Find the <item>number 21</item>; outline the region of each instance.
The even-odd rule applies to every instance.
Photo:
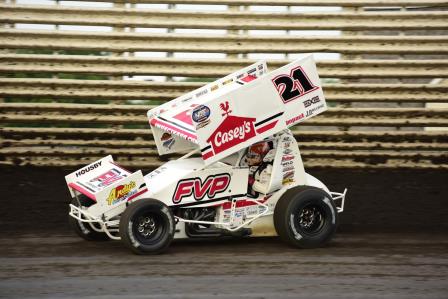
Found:
[[[317,89],[318,87],[314,86],[307,76],[303,69],[299,66],[291,71],[291,75],[282,75],[278,76],[272,80],[278,92],[282,99],[285,103],[293,100],[309,92]]]

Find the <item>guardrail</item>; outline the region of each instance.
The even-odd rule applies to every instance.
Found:
[[[448,16],[448,12],[401,12],[397,13],[365,12],[310,13],[306,14],[300,13],[275,13],[253,12],[206,12],[139,10],[135,10],[111,8],[77,8],[34,6],[16,6],[0,5],[0,9],[5,12],[0,21],[8,23],[22,23],[72,25],[117,26],[161,28],[177,28],[255,30],[335,30],[333,29],[356,31],[373,30],[420,30],[433,29],[444,30],[448,29],[448,25],[445,20]]]
[[[0,54],[0,73],[6,74],[16,72],[39,73],[74,73],[130,76],[131,75],[158,75],[204,77],[217,77],[226,75],[239,68],[252,64],[256,60],[244,59],[225,59],[225,60],[165,58],[112,57],[108,56],[101,57],[82,55],[54,55]],[[397,59],[387,60],[330,60],[317,62],[320,78],[350,78],[354,79],[365,78],[448,78],[448,60],[439,59],[429,60],[401,60]],[[268,60],[269,67],[277,68],[287,64],[289,60]]]

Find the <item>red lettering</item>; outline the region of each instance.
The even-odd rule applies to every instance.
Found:
[[[216,177],[213,181],[213,183],[209,191],[209,197],[214,197],[215,195],[216,194],[224,191],[228,186],[230,182],[230,178],[227,174],[226,176],[218,177]]]
[[[211,183],[212,185],[213,178],[207,178],[203,185],[201,187],[201,183],[200,179],[198,180],[195,179],[194,182],[194,195],[195,199],[202,199],[205,195],[210,187]]]
[[[179,203],[182,199],[184,197],[190,196],[192,193],[193,181],[185,180],[183,181],[179,181],[173,197],[173,202],[175,203]]]
[[[179,181],[178,183],[172,199],[175,204],[180,203],[183,198],[187,198],[191,196],[197,201],[202,200],[207,194],[208,198],[213,198],[219,193],[224,191],[228,188],[231,179],[229,174],[225,173],[207,177],[203,184],[200,178],[190,178]]]
[[[255,136],[255,130],[252,121],[244,121],[241,125],[236,127],[230,128],[226,130],[216,132],[213,139],[212,137],[207,141],[212,141],[213,147],[216,153],[218,153],[229,148],[247,140]]]

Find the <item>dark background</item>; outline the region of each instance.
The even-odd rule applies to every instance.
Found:
[[[339,232],[435,232],[446,232],[448,227],[448,171],[442,170],[397,170],[383,169],[379,170],[325,169],[314,169],[307,171],[321,180],[333,191],[342,192],[344,188],[348,188],[345,211],[340,216]],[[0,211],[0,231],[21,234],[43,232],[69,232],[67,221],[70,197],[65,182],[64,176],[75,170],[67,168],[23,167],[13,167],[1,166],[0,188],[2,196],[2,207]],[[144,175],[150,170],[143,171]]]

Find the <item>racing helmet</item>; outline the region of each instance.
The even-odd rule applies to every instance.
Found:
[[[246,156],[247,161],[250,166],[258,165],[262,162],[265,155],[270,151],[270,147],[268,142],[259,142],[249,147]]]

